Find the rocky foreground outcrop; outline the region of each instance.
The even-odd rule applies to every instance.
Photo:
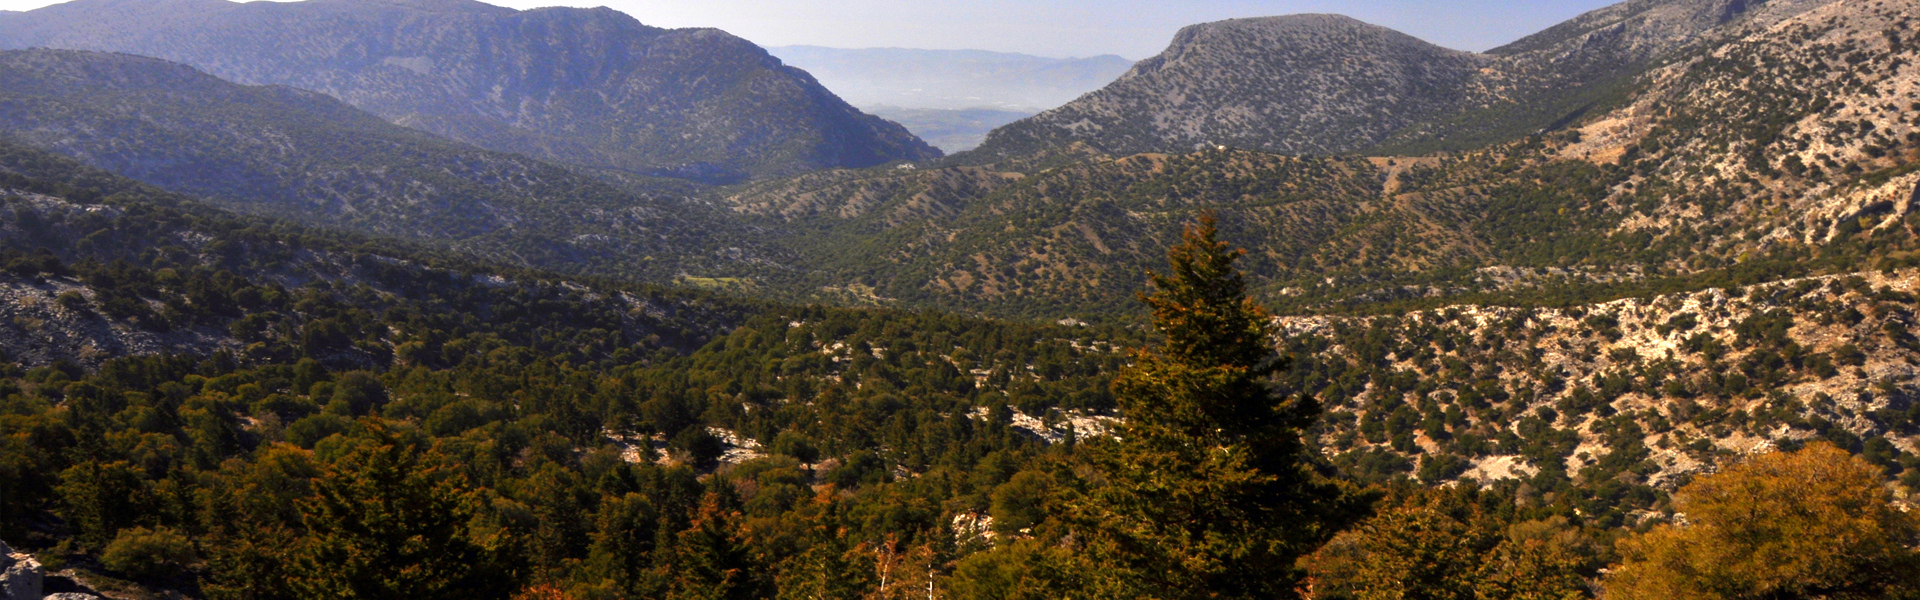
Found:
[[[43,567],[32,555],[16,552],[4,542],[0,540],[0,600],[99,600],[100,596],[89,593],[68,591],[47,594],[49,578]]]
[[[7,600],[38,600],[42,598],[44,571],[41,565],[29,555],[15,553],[4,542],[0,542],[0,594]]]

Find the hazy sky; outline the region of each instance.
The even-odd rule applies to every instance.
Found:
[[[1346,14],[1373,23],[1391,27],[1441,45],[1464,50],[1485,50],[1617,0],[916,0],[495,0],[491,3],[521,8],[558,5],[614,7],[650,25],[669,27],[716,26],[765,46],[804,44],[838,47],[890,47],[997,50],[1064,57],[1114,53],[1136,60],[1159,53],[1181,26],[1229,18],[1319,12]],[[0,10],[26,10],[54,3],[47,0],[0,0]]]

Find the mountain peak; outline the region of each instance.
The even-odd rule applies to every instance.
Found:
[[[1195,25],[1182,29],[1161,56],[1139,63],[1148,68],[1154,68],[1167,61],[1174,60],[1195,49],[1207,52],[1283,53],[1291,58],[1318,61],[1339,61],[1348,56],[1358,57],[1417,54],[1463,57],[1471,54],[1444,48],[1394,30],[1338,14],[1297,14],[1293,15],[1231,19]]]
[[[389,7],[421,12],[439,13],[511,14],[517,12],[515,9],[488,4],[474,0],[306,0],[318,4],[378,7]]]
[[[225,0],[72,0],[20,13],[26,15],[53,16],[107,13],[125,17],[132,17],[160,13],[195,13],[237,8],[241,3]]]
[[[1253,29],[1276,30],[1320,30],[1341,28],[1391,30],[1356,19],[1346,15],[1327,13],[1304,13],[1298,14],[1257,17],[1234,18],[1194,25],[1190,28],[1211,29]]]
[[[1183,29],[1172,44],[1176,46],[1213,36],[1251,36],[1255,39],[1272,41],[1360,35],[1394,39],[1400,41],[1431,45],[1414,37],[1386,27],[1365,22],[1345,15],[1310,13],[1278,16],[1238,18],[1193,25]]]
[[[1715,39],[1844,0],[1631,0],[1588,14],[1482,55],[1447,49],[1403,33],[1340,15],[1310,14],[1225,20],[1182,28],[1164,53],[1140,62],[1117,82],[1067,105],[995,131],[980,149],[979,161],[1030,155],[1084,143],[1109,153],[1178,152],[1218,145],[1273,152],[1304,154],[1384,153],[1408,154],[1471,149],[1562,126],[1616,99],[1617,92],[1661,59]]]
[[[996,131],[981,148],[990,155],[1010,156],[1060,147],[1070,139],[1084,141],[1107,153],[1186,152],[1196,147],[1220,145],[1282,153],[1328,154],[1352,151],[1356,142],[1366,145],[1418,120],[1454,108],[1470,78],[1486,61],[1485,57],[1440,47],[1399,32],[1340,15],[1307,14],[1227,20],[1191,26],[1180,31],[1164,53],[1140,62],[1115,83],[1064,106]]]

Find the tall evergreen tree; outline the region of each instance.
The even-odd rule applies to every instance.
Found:
[[[1232,264],[1243,252],[1218,239],[1216,220],[1208,214],[1184,231],[1183,242],[1169,250],[1170,270],[1151,276],[1156,291],[1143,297],[1164,340],[1158,348],[1135,351],[1134,362],[1113,384],[1125,417],[1116,439],[1089,443],[1092,468],[1079,493],[1067,501],[1068,524],[1085,545],[1088,579],[1081,588],[1085,596],[1107,598],[1293,598],[1302,575],[1293,564],[1358,515],[1363,504],[1350,490],[1317,472],[1300,436],[1321,410],[1312,398],[1286,395],[1272,386],[1270,377],[1286,363],[1276,352],[1270,315],[1246,295],[1245,281]]]
[[[513,585],[494,552],[471,539],[466,529],[473,513],[470,494],[458,475],[448,473],[417,441],[398,440],[382,427],[370,427],[373,438],[342,458],[315,482],[316,494],[302,509],[307,534],[289,568],[296,597],[413,600],[505,597]]]

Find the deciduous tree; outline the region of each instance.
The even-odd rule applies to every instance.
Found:
[[[1611,600],[1688,598],[1715,600],[1786,598],[1875,599],[1920,597],[1920,554],[1913,549],[1920,540],[1920,519],[1895,507],[1879,468],[1830,444],[1816,443],[1796,452],[1778,452],[1759,456],[1724,472],[1699,478],[1676,493],[1675,505],[1684,520],[1620,542],[1624,563],[1616,567],[1605,582],[1605,597]]]

